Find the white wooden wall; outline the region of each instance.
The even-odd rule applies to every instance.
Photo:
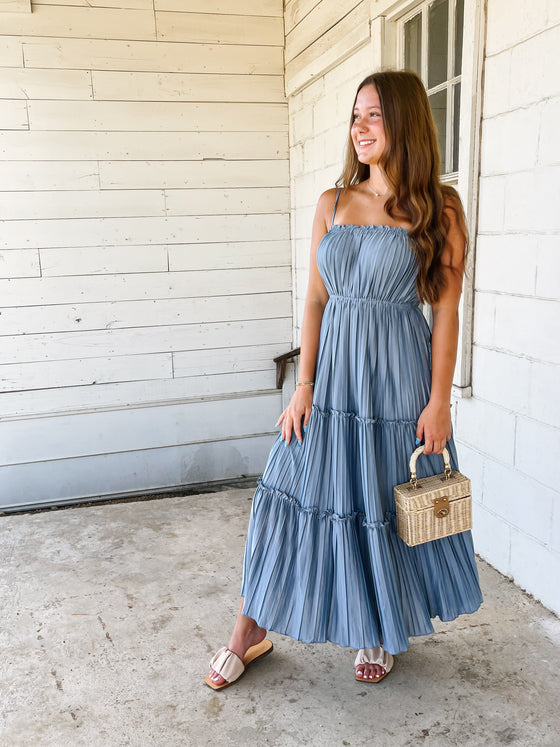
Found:
[[[289,236],[288,122],[283,79],[283,10],[281,0],[204,0],[43,0],[39,2],[0,4],[0,161],[0,507],[147,491],[260,473],[268,453],[281,403],[271,358],[291,348],[291,254]]]

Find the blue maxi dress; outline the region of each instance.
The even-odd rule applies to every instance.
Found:
[[[338,190],[330,229],[322,238],[317,251],[317,265],[329,295],[322,319],[312,410],[301,445],[293,435],[287,448],[279,433],[254,494],[243,565],[243,613],[255,619],[260,626],[305,642],[332,642],[355,649],[382,646],[393,655],[408,649],[409,637],[433,633],[432,617],[447,621],[478,609],[482,601],[470,530],[410,548],[397,536],[393,486],[409,480],[408,460],[415,447],[417,419],[429,400],[431,381],[431,334],[419,305],[415,282],[417,264],[405,229],[381,225],[334,224]],[[418,477],[443,472],[442,455],[422,455],[417,462]],[[453,469],[459,469],[453,438],[447,444]]]

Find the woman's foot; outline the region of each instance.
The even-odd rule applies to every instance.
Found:
[[[241,610],[243,605],[243,601],[240,610],[238,614],[235,626],[227,648],[234,653],[242,660],[248,649],[264,640],[267,630],[258,626],[255,620],[242,614]],[[209,677],[215,684],[220,685],[226,681],[223,677],[210,667]]]
[[[360,649],[354,662],[356,680],[368,682],[379,682],[392,670],[394,658],[380,646],[374,649]]]

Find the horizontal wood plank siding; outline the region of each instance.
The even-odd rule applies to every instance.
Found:
[[[285,61],[289,62],[315,42],[328,31],[335,28],[337,24],[349,14],[357,6],[361,4],[361,0],[340,0],[336,4],[328,0],[321,0],[301,19],[297,26],[287,33],[285,51]]]
[[[287,37],[293,30],[295,26],[308,16],[313,9],[321,3],[321,0],[285,0],[285,9],[284,13],[285,33]]]
[[[100,454],[64,459],[57,462],[33,462],[2,467],[3,479],[14,488],[0,495],[0,508],[24,508],[35,506],[51,505],[55,502],[72,502],[86,499],[141,495],[151,492],[160,492],[190,484],[231,479],[234,474],[241,476],[257,474],[262,470],[272,443],[270,435],[259,435],[206,441],[140,450]],[[44,478],[50,464],[58,467],[57,492],[54,496],[51,483]],[[261,405],[260,396],[237,403],[244,411],[259,409]],[[237,417],[236,413],[223,409],[223,418]],[[92,496],[92,486],[97,490]]]
[[[272,358],[291,348],[292,320],[288,114],[283,72],[283,6],[281,0],[243,0],[239,3],[161,0],[39,0],[29,13],[0,12],[0,394],[0,439],[9,446],[1,454],[0,507],[7,507],[168,488],[203,480],[227,479],[262,472],[281,404]]]
[[[6,66],[11,67],[19,67],[22,63],[22,51],[21,42],[19,38],[4,37],[0,36],[0,67]]]
[[[96,100],[137,101],[203,101],[208,94],[209,88],[214,92],[214,96],[222,102],[277,102],[283,98],[284,81],[282,75],[216,74],[159,73],[112,71],[93,71],[91,75],[91,88]],[[0,76],[0,96],[2,88]],[[50,98],[45,95],[39,98]]]
[[[190,43],[127,41],[125,46],[122,42],[109,39],[97,39],[93,40],[56,37],[45,39],[38,37],[21,37],[19,57],[23,56],[26,67],[145,72],[156,72],[171,73],[176,72],[195,73],[283,75],[283,50],[282,46],[231,44],[227,45]],[[5,53],[8,64],[18,64],[9,61],[17,57],[13,42]]]
[[[26,13],[31,13],[31,0],[2,0],[2,10],[7,12]]]
[[[87,218],[138,217],[155,216],[168,214],[165,204],[165,195],[163,190],[112,190],[86,189],[73,191],[61,190],[36,190],[0,192],[0,203],[4,217],[10,220],[23,220],[65,218]],[[8,185],[7,178],[2,184]]]
[[[224,103],[210,102],[191,103],[187,102],[156,102],[54,101],[35,100],[28,102],[30,130],[107,130],[133,132],[215,131],[220,132],[284,131],[287,125],[286,108],[283,104]]]
[[[131,9],[64,6],[44,6],[34,4],[32,14],[2,14],[1,27],[2,34],[11,35],[25,35],[41,37],[58,36],[85,39],[95,38],[102,39],[137,40],[156,40],[156,28],[154,15],[151,9]]]
[[[140,327],[160,327],[164,325],[185,324],[185,318],[192,324],[252,319],[269,319],[289,316],[290,304],[290,294],[286,292],[273,292],[265,294],[248,294],[233,296],[207,296],[202,298],[145,300],[97,303],[60,304],[47,307],[43,306],[26,307],[25,318],[32,320],[37,334],[82,330],[98,330]],[[10,335],[23,335],[28,326],[20,313],[20,307],[3,309],[2,331],[4,340]]]
[[[182,324],[151,327],[78,331],[63,333],[3,337],[0,363],[27,362],[46,360],[74,360],[80,358],[157,353],[164,351],[176,351],[235,346],[244,346],[285,339],[288,333],[290,318],[277,319],[268,319]]]
[[[89,71],[37,70],[31,70],[15,67],[1,67],[0,72],[0,99],[55,99],[84,100],[93,99],[91,76]]]
[[[1,101],[0,110],[0,127],[4,130],[25,130],[29,129],[27,102],[16,99],[10,99]]]
[[[277,46],[283,46],[283,22],[281,18],[275,17],[252,15],[219,15],[210,13],[174,12],[156,12],[157,28],[157,38],[166,41],[174,41],[219,44],[255,44]]]
[[[64,247],[98,245],[128,244],[132,245],[170,243],[176,244],[196,242],[219,242],[226,236],[233,241],[241,241],[249,236],[254,240],[266,241],[271,236],[275,239],[287,238],[289,234],[289,225],[285,215],[268,215],[259,214],[236,216],[171,216],[167,218],[151,217],[105,219],[77,219],[38,221],[3,221],[0,225],[0,248],[27,248],[30,244],[39,247]]]
[[[94,160],[117,160],[121,161],[156,160],[201,160],[283,159],[288,157],[288,131],[262,132],[252,131],[249,139],[245,132],[186,132],[176,131],[166,132],[164,137],[158,132],[135,130],[133,141],[128,132],[100,131],[30,131],[24,133],[0,131],[0,160],[50,161],[56,152],[57,161]],[[25,103],[17,102],[22,111],[26,111]],[[23,123],[27,130],[27,119]]]
[[[275,376],[275,366],[271,360],[285,351],[285,342],[273,342],[260,345],[254,345],[174,352],[171,356],[173,367],[177,366],[181,373],[175,377],[112,382],[105,383],[101,386],[93,385],[94,376],[87,385],[80,384],[23,390],[12,389],[2,393],[2,420],[29,418],[57,413],[88,412],[93,409],[98,411],[123,408],[123,397],[128,398],[134,408],[141,405],[159,406],[174,401],[184,402],[190,399],[206,396],[210,393],[222,395],[239,392],[237,374],[265,370],[269,371],[270,376]],[[18,364],[29,378],[36,372],[46,371],[48,366],[56,367],[58,361]],[[92,358],[84,360],[84,376],[90,376],[96,363]],[[6,365],[7,378],[13,375],[15,370]],[[71,369],[76,364],[63,361]],[[252,391],[253,387],[249,386],[247,391]]]
[[[333,13],[325,14],[325,21],[319,34],[315,33],[315,26],[302,21],[291,33],[295,39],[289,44],[290,34],[286,40],[286,46],[292,49],[292,56],[286,60],[286,90],[288,95],[295,93],[346,59],[355,51],[370,43],[370,3],[363,0],[359,3],[347,2],[346,7],[354,6],[348,13],[340,13],[337,21],[333,23],[334,17]],[[338,11],[339,7],[330,0],[323,0],[313,12],[317,15],[323,4]],[[298,41],[300,29],[303,36],[302,42]]]
[[[37,0],[33,0],[33,6],[44,5],[69,6],[98,7],[124,9],[132,9],[149,10],[153,8],[153,0]]]
[[[283,14],[283,3],[276,0],[261,0],[257,3],[253,0],[236,0],[232,2],[228,0],[191,0],[187,3],[183,0],[153,0],[155,11],[168,11],[210,13],[225,15],[230,14],[251,16],[249,15],[268,16],[282,18]],[[105,0],[98,0],[99,3]]]

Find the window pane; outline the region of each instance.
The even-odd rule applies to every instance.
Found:
[[[455,58],[454,65],[454,75],[456,76],[461,75],[462,59],[463,33],[464,5],[464,0],[456,0],[455,31],[454,58]]]
[[[446,173],[446,150],[445,145],[446,141],[447,111],[447,89],[445,89],[429,96],[429,100],[435,122],[437,128],[442,167],[442,173]]]
[[[413,71],[421,76],[421,46],[422,24],[422,15],[420,13],[405,23],[404,28],[405,41],[404,48],[405,53],[404,64],[405,68]]]
[[[448,43],[448,0],[437,0],[429,7],[428,18],[428,88],[431,88],[447,80],[447,65],[448,57],[447,53]]]
[[[452,169],[454,172],[458,171],[459,155],[459,136],[460,104],[461,84],[458,83],[453,86],[454,91],[453,112],[454,121],[453,124],[453,159]]]

